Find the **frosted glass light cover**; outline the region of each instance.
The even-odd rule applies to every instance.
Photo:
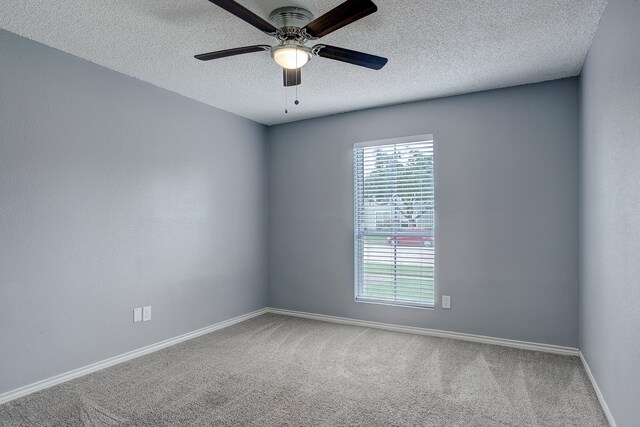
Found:
[[[273,58],[277,64],[286,69],[295,69],[300,68],[308,62],[310,58],[310,54],[304,49],[293,47],[282,47],[284,48],[274,49],[272,54]]]

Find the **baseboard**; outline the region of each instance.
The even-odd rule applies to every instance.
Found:
[[[590,381],[593,387],[599,402],[608,421],[611,427],[617,427],[617,425],[600,389],[596,381],[586,360],[580,351],[580,358]]]
[[[266,310],[271,313],[304,318],[342,324],[359,326],[409,333],[462,340],[529,350],[572,356],[579,356],[580,352],[577,348],[521,341],[470,334],[440,330],[415,327],[369,321],[312,313],[272,308]]]
[[[100,370],[162,349],[179,343],[211,332],[216,331],[266,313],[267,309],[265,308],[239,316],[181,335],[122,354],[64,373],[0,394],[0,405],[15,399],[47,388]]]

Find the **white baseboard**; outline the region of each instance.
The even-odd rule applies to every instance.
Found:
[[[611,427],[617,427],[617,425],[600,389],[596,381],[586,360],[580,351],[580,358],[590,381],[593,387],[599,402],[608,421]]]
[[[516,348],[572,356],[579,356],[580,352],[577,348],[521,341],[448,331],[415,327],[369,321],[312,313],[272,308],[267,308],[268,312],[276,314],[298,317],[342,324],[359,326],[401,332],[455,339]]]
[[[61,374],[46,379],[0,394],[0,404],[2,404],[26,395],[100,370],[159,350],[179,343],[244,321],[266,313],[268,309],[262,309],[239,316],[184,334],[116,356]]]

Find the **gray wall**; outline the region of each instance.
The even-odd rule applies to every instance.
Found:
[[[578,339],[578,82],[573,78],[551,82],[338,115],[277,126],[269,128],[269,303],[273,307],[575,347]],[[353,301],[353,214],[352,147],[353,142],[432,133],[436,148],[437,293],[452,295],[452,310],[430,310],[358,303]]]
[[[265,127],[196,102],[0,30],[0,270],[0,388],[2,392],[267,306],[266,259],[266,172]],[[132,308],[151,304],[154,313],[150,322],[132,324]]]
[[[581,281],[580,304],[580,346],[618,426],[638,426],[640,420],[640,147],[640,2],[633,0],[610,0],[603,16],[581,76]]]

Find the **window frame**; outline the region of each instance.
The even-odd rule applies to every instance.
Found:
[[[436,195],[437,191],[436,162],[436,146],[433,134],[418,135],[377,140],[358,142],[354,143],[352,148],[353,166],[353,207],[354,211],[353,226],[354,248],[353,253],[354,259],[354,280],[353,284],[354,302],[369,304],[386,305],[395,307],[414,308],[428,310],[434,310],[437,305],[437,268],[435,268],[436,261],[435,247],[434,250],[434,263],[433,286],[434,297],[433,304],[427,304],[419,302],[383,300],[385,299],[365,298],[359,297],[358,292],[360,282],[358,275],[363,273],[361,268],[358,267],[358,263],[362,263],[364,258],[362,254],[358,257],[356,252],[359,246],[358,239],[358,209],[359,203],[357,199],[358,194],[357,185],[355,150],[359,148],[365,148],[379,146],[405,144],[421,142],[430,142],[433,148],[433,187],[434,191],[433,202],[433,229],[435,234],[437,218],[437,210]]]

